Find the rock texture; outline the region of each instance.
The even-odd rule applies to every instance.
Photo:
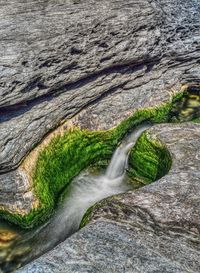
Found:
[[[127,272],[134,273],[138,272],[147,273],[159,272],[182,273],[196,273],[200,271],[200,220],[199,216],[200,206],[200,174],[199,170],[200,160],[200,124],[185,123],[185,124],[174,124],[170,125],[164,124],[152,127],[148,132],[151,138],[158,138],[165,143],[171,154],[173,159],[173,164],[170,173],[153,184],[144,187],[138,190],[133,191],[102,201],[93,211],[91,217],[91,223],[67,240],[58,246],[53,250],[17,272],[22,273],[71,272]]]
[[[1,97],[0,101],[1,121],[1,161],[0,170],[4,172],[17,166],[23,157],[49,130],[54,128],[62,118],[70,118],[89,104],[109,95],[113,98],[111,103],[109,98],[96,109],[96,114],[101,116],[97,119],[99,126],[103,127],[105,116],[100,114],[105,109],[110,113],[117,114],[114,121],[105,119],[106,127],[111,127],[128,112],[134,110],[138,105],[145,106],[150,99],[160,101],[167,97],[165,91],[180,84],[199,79],[199,3],[195,0],[191,1],[179,0],[176,4],[173,0],[163,1],[138,1],[134,0],[122,1],[68,1],[33,1],[29,2],[13,0],[11,1],[1,1],[0,8],[1,43],[0,50],[1,71],[0,86]],[[138,94],[142,98],[139,105],[134,102],[135,98]],[[115,103],[122,107],[121,111],[115,110]]]
[[[20,1],[14,0],[8,1],[2,0],[0,4],[0,133],[0,173],[7,173],[0,178],[3,189],[0,194],[0,200],[10,199],[6,191],[7,181],[19,176],[19,171],[15,175],[15,170],[30,150],[51,130],[58,126],[61,121],[69,119],[76,115],[75,124],[92,129],[107,129],[117,124],[135,110],[139,108],[155,105],[164,101],[169,98],[169,91],[179,90],[182,84],[194,82],[199,83],[200,68],[199,64],[200,48],[200,5],[198,0],[187,1],[183,0],[176,1],[170,0],[129,0],[125,1],[107,0],[98,1],[90,0],[85,1],[79,0],[60,0]],[[15,190],[15,185],[12,192],[15,196],[16,210],[23,207],[23,193]],[[24,210],[28,211],[33,207],[32,202],[34,197],[30,190],[29,206],[24,206]],[[25,172],[20,179],[21,188],[26,187],[26,183],[23,179]],[[0,202],[1,208],[9,209],[10,205]]]
[[[20,165],[27,154],[51,131],[63,122],[73,118],[73,123],[83,128],[96,129],[109,129],[139,108],[156,105],[169,99],[170,92],[179,91],[184,84],[198,84],[200,80],[200,0],[104,0],[100,1],[94,0],[34,0],[30,1],[0,0],[0,7],[0,174],[0,208],[24,214],[36,205],[31,183],[28,175]],[[158,134],[168,146],[174,157],[174,165],[169,175],[152,185],[117,198],[115,202],[102,208],[100,213],[96,211],[93,219],[100,218],[51,252],[26,268],[22,272],[131,272],[199,272],[199,216],[199,196],[198,143],[199,126],[188,125],[159,127],[150,133]],[[169,136],[173,136],[174,141],[180,139],[177,146],[169,142]],[[124,211],[117,212],[116,204],[125,207]]]

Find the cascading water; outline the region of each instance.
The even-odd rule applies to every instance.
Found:
[[[122,177],[123,179],[123,175],[125,171],[127,165],[128,157],[129,152],[134,145],[136,141],[143,131],[150,127],[150,125],[148,124],[142,125],[137,127],[122,143],[116,150],[106,171],[106,177],[111,180],[117,178]]]
[[[65,239],[78,230],[82,218],[87,209],[99,201],[109,196],[125,192],[133,187],[124,179],[127,165],[129,152],[134,145],[137,139],[143,131],[151,126],[148,124],[143,124],[135,129],[121,144],[115,151],[105,174],[95,176],[86,171],[83,172],[73,180],[71,184],[68,188],[66,199],[62,207],[58,209],[53,217],[44,225],[33,232],[28,232],[25,234],[23,239],[12,246],[11,257],[19,248],[28,248],[24,256],[18,257],[16,263],[24,264],[54,247],[57,244]],[[4,272],[10,272],[8,271],[4,270]]]

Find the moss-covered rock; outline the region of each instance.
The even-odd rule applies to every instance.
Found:
[[[159,122],[168,120],[168,114],[170,107],[170,103],[167,103],[153,109],[144,109],[137,112],[132,116],[126,120],[125,120],[117,127],[111,130],[105,131],[95,131],[81,130],[76,128],[71,131],[67,131],[63,136],[55,137],[51,142],[49,146],[42,151],[38,159],[34,174],[33,175],[33,179],[35,187],[35,192],[40,201],[40,207],[38,211],[33,211],[32,214],[33,218],[24,218],[23,223],[26,223],[27,227],[32,226],[41,222],[48,218],[51,213],[52,213],[60,195],[75,176],[79,174],[81,170],[92,164],[94,164],[100,160],[110,159],[117,145],[126,134],[139,124],[144,121]]]
[[[160,178],[164,175],[167,174],[170,169],[172,161],[171,157],[169,152],[162,142],[157,139],[152,139],[147,133],[143,133],[132,150],[129,157],[129,170],[128,172],[130,176],[140,180],[143,183],[150,183]]]
[[[76,127],[72,130],[68,130],[63,134],[52,139],[48,146],[43,149],[40,153],[32,175],[34,191],[39,201],[39,207],[30,211],[29,215],[11,214],[6,211],[1,211],[1,216],[19,225],[24,228],[30,228],[44,222],[52,213],[61,195],[74,177],[79,174],[81,170],[101,160],[108,160],[118,144],[126,134],[130,132],[134,127],[145,121],[156,123],[166,122],[170,121],[170,114],[172,110],[175,98],[182,98],[182,93],[179,93],[168,102],[156,107],[143,109],[137,111],[133,115],[121,122],[121,124],[111,130],[103,131],[96,131],[82,130]],[[130,157],[130,165],[129,176],[142,178],[142,181],[151,182],[165,174],[170,166],[169,155],[160,143],[150,141],[145,134],[138,142]],[[164,161],[159,160],[164,157]]]

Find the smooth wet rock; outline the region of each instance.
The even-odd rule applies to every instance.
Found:
[[[3,247],[4,248],[8,247],[17,236],[17,234],[15,232],[4,229],[0,229],[0,251]]]
[[[0,175],[0,209],[8,211],[12,213],[19,213],[24,215],[32,209],[36,207],[38,202],[33,190],[33,186],[31,182],[31,180],[24,171],[25,170],[18,169],[11,172]]]
[[[5,228],[1,227],[0,230],[0,272],[5,272],[3,271],[5,270],[1,271],[3,266],[1,265],[5,264],[8,259],[9,256],[12,249],[12,247],[15,241],[20,237],[18,233],[14,231],[7,228]]]
[[[180,124],[163,124],[154,126],[147,131],[150,138],[158,138],[165,144],[172,156],[173,162],[170,172],[165,176],[156,182],[139,189],[116,196],[100,202],[93,211],[90,218],[90,224],[85,227],[51,251],[17,272],[21,273],[26,273],[33,272],[37,273],[48,272],[94,272],[128,272],[132,273],[139,272],[145,273],[156,272],[170,272],[183,273],[190,272],[197,273],[200,269],[200,220],[199,216],[200,208],[200,124],[188,123]]]

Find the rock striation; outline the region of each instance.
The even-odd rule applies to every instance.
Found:
[[[0,5],[0,160],[0,210],[6,210],[12,213],[26,214],[36,207],[37,203],[29,173],[24,167],[24,158],[52,131],[64,123],[71,124],[92,130],[112,128],[138,109],[160,104],[168,100],[172,93],[180,90],[187,84],[200,84],[200,0],[139,0],[104,0],[100,1],[90,0],[85,1],[81,0],[35,0],[29,1],[1,0]],[[173,166],[169,174],[155,183],[138,190],[107,201],[98,210],[94,210],[90,224],[51,252],[28,266],[22,272],[108,272],[198,272],[200,267],[199,262],[199,169],[199,124],[189,124],[155,126],[148,132],[151,137],[159,137],[167,146],[173,157]]]
[[[200,206],[200,172],[199,174],[200,146],[199,138],[200,132],[200,124],[184,123],[186,124],[167,124],[157,125],[148,130],[148,136],[153,139],[158,138],[164,143],[171,153],[173,160],[172,168],[167,175],[154,183],[137,190],[103,200],[99,204],[95,206],[90,215],[90,223],[85,227],[54,249],[17,272],[21,273],[36,272],[34,273],[51,272],[120,272],[129,272],[133,273],[138,272],[148,273],[157,272],[171,272],[181,273],[192,272],[196,273],[199,272],[200,266],[199,256],[200,252],[200,220],[199,216]]]
[[[35,145],[39,143],[49,131],[53,130],[63,121],[75,117],[75,124],[85,128],[94,129],[107,129],[116,125],[139,108],[151,106],[161,103],[169,98],[169,92],[173,90],[179,90],[184,83],[198,83],[200,71],[199,60],[200,24],[199,20],[200,6],[198,0],[187,1],[181,0],[177,2],[170,0],[144,0],[140,1],[134,0],[122,1],[108,0],[98,1],[90,0],[86,1],[43,0],[30,2],[13,0],[11,1],[1,1],[0,6],[0,104],[0,169],[2,190],[0,194],[0,200],[10,200],[7,190],[7,180],[13,181],[20,176],[20,184],[27,192],[26,173],[21,170],[16,170],[24,158]],[[1,209],[9,209],[13,212],[21,209],[27,212],[33,207],[34,195],[29,182],[29,191],[25,202],[22,192],[14,185],[12,191],[17,205],[1,202]]]

